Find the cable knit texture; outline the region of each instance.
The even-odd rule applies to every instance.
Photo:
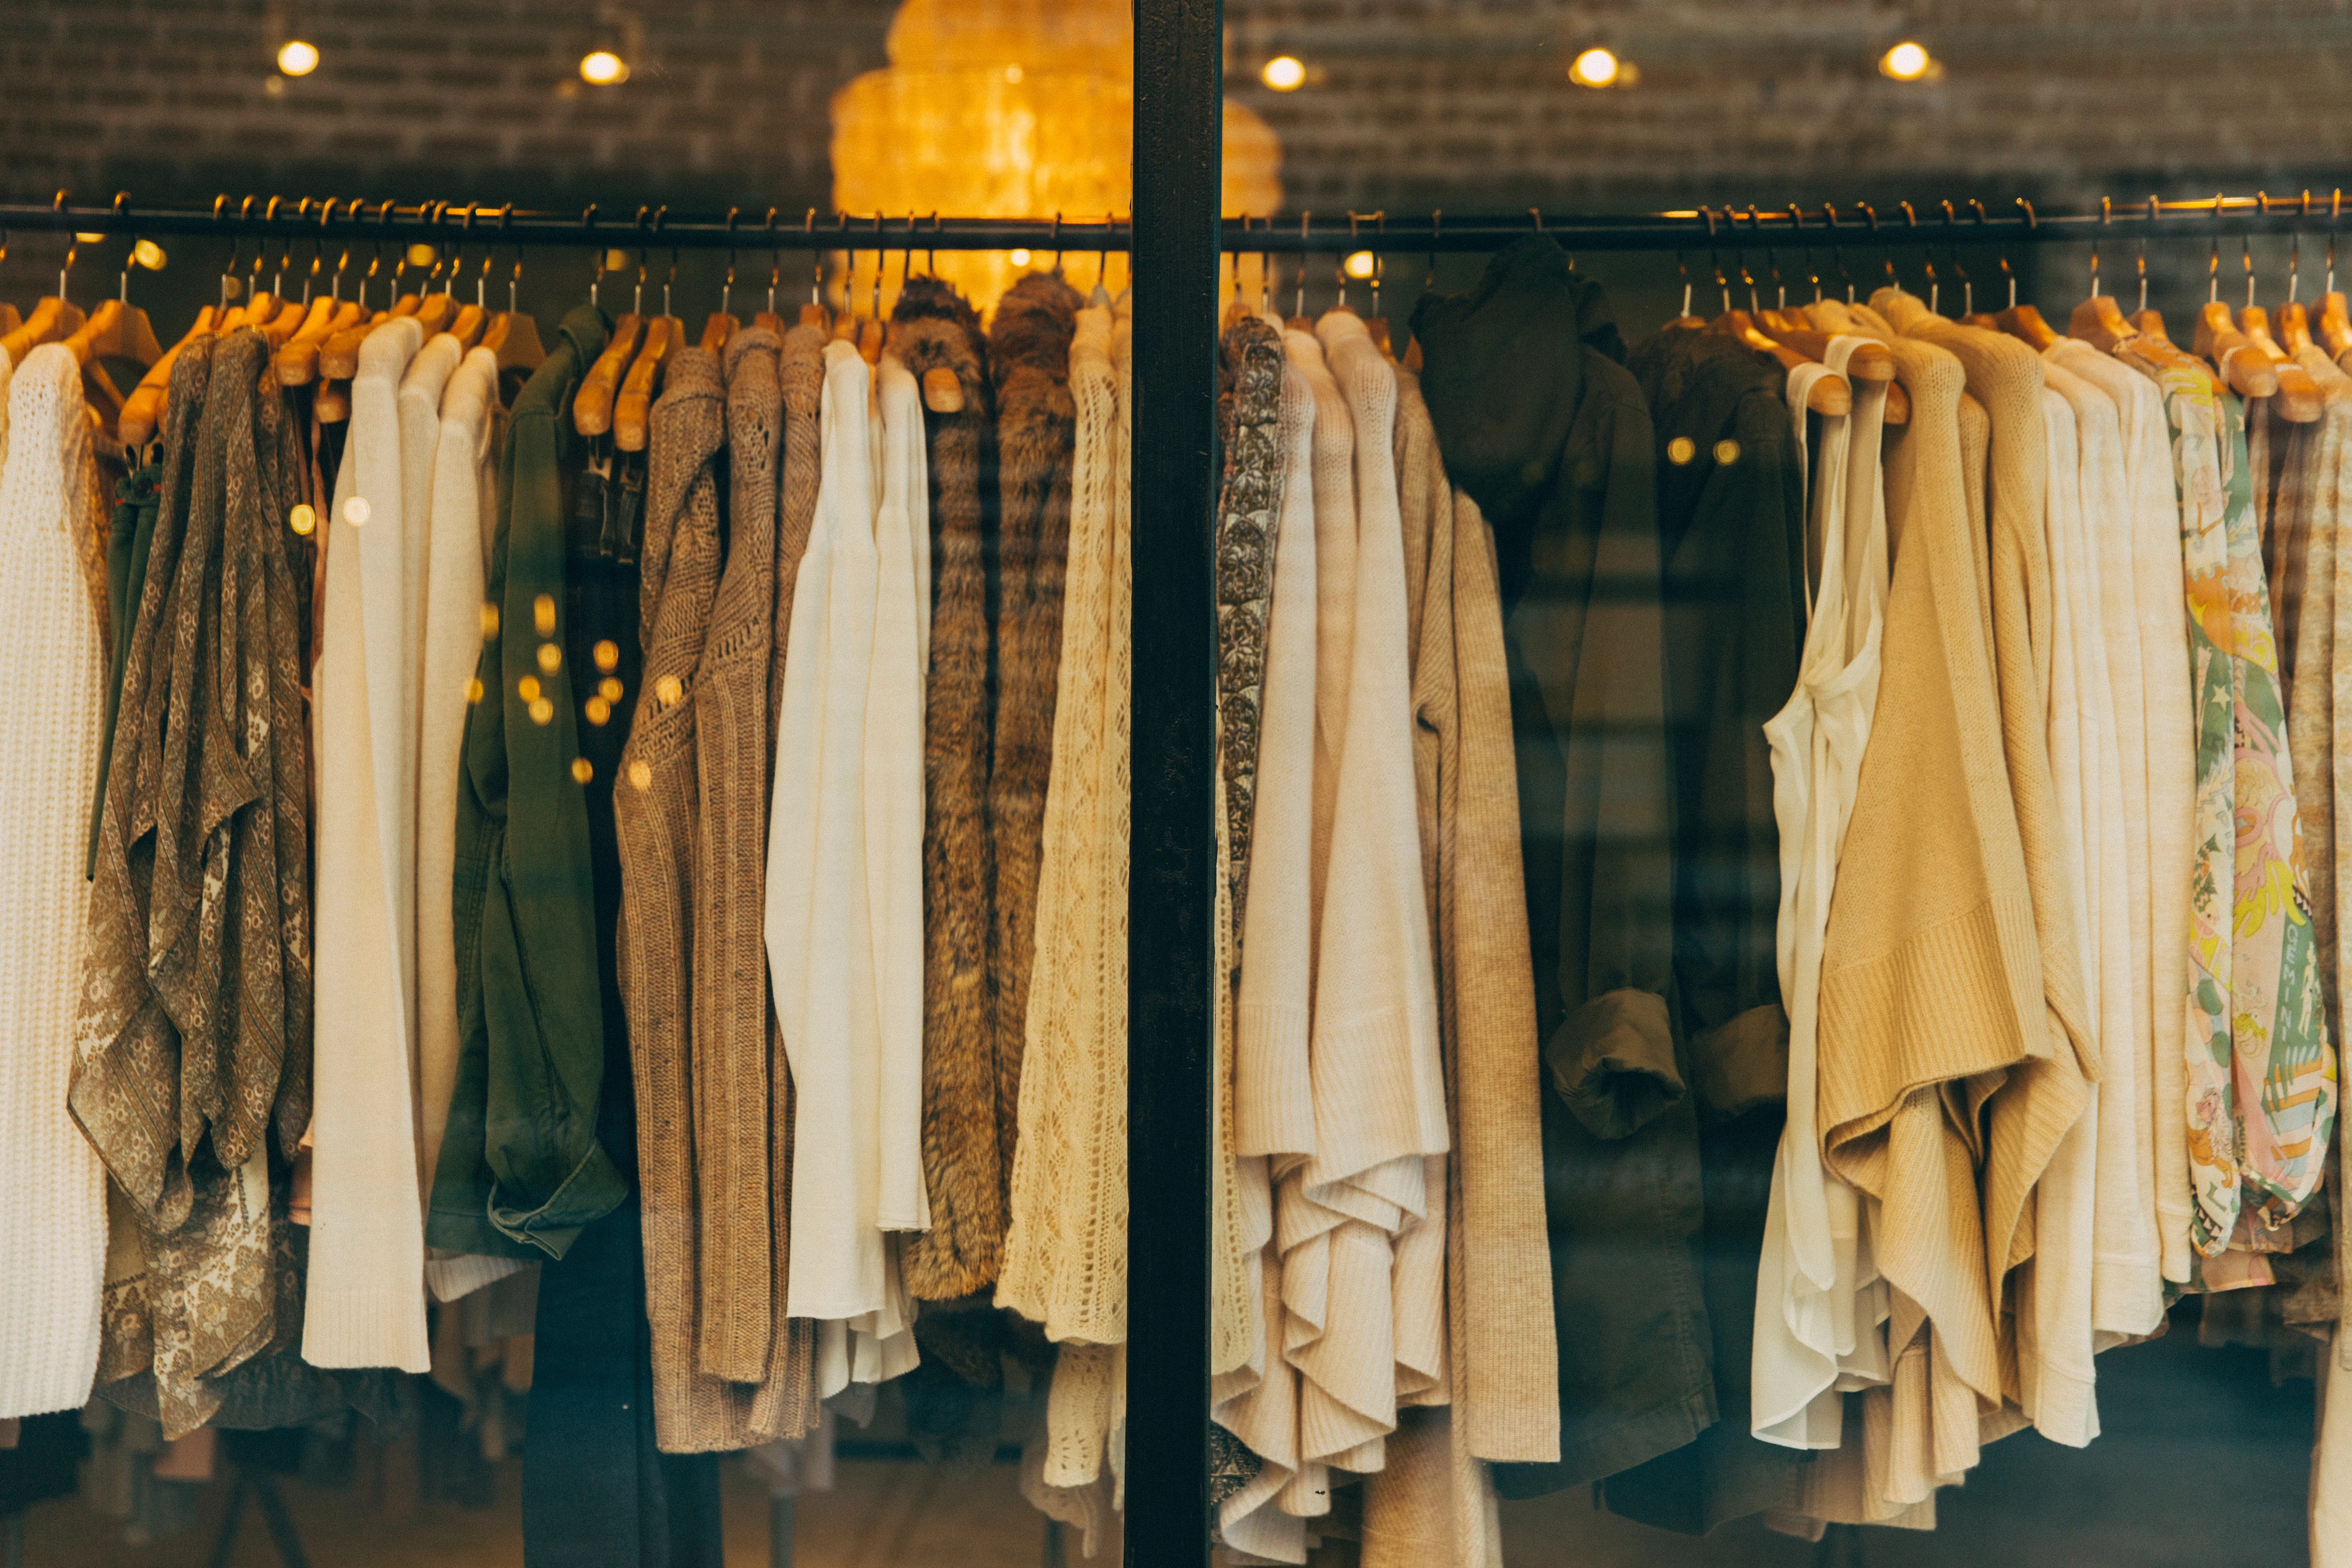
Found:
[[[1005,1220],[996,1117],[996,1072],[987,964],[991,931],[989,846],[986,826],[990,734],[984,466],[992,453],[994,422],[982,334],[969,307],[944,283],[919,278],[909,283],[894,313],[890,347],[918,381],[935,369],[951,372],[963,394],[961,410],[928,416],[934,602],[925,732],[923,1161],[933,1220],[929,1231],[909,1239],[904,1259],[908,1289],[919,1300],[946,1300],[978,1290],[996,1279]]]
[[[87,887],[80,874],[83,811],[93,787],[106,662],[98,622],[81,585],[77,540],[88,530],[88,429],[75,363],[62,347],[36,347],[11,378],[0,353],[0,390],[6,397],[7,458],[0,472],[0,606],[21,654],[0,803],[15,847],[0,865],[0,905],[11,925],[0,982],[0,1159],[5,1164],[0,1237],[0,1420],[79,1407],[88,1397],[99,1353],[100,1294],[106,1249],[104,1178],[97,1154],[68,1117],[65,1100],[73,1066],[73,1000],[84,934]]]
[[[1018,281],[998,304],[990,341],[990,368],[996,394],[1001,517],[996,722],[988,802],[988,835],[994,882],[990,964],[1000,1167],[1009,1206],[1037,903],[1043,819],[1053,745],[1066,553],[1069,524],[1075,411],[1068,384],[1068,357],[1080,297],[1056,276],[1032,275]]]
[[[1127,728],[1125,551],[1116,529],[1119,408],[1110,354],[1110,311],[1097,307],[1078,313],[1068,378],[1076,412],[1068,574],[1036,915],[1035,949],[1010,1215],[997,1301],[1045,1324],[1048,1338],[1112,1345],[1126,1338],[1126,1061]]]

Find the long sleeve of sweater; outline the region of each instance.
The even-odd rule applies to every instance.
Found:
[[[886,353],[877,372],[877,401],[884,457],[875,539],[877,564],[873,657],[868,677],[864,779],[869,912],[877,989],[879,1171],[877,1223],[886,1230],[921,1231],[931,1224],[922,1162],[923,887],[922,844],[924,816],[923,723],[929,594],[928,578],[929,489],[924,458],[924,416],[914,378],[897,356]]]
[[[79,1407],[88,1399],[100,1351],[101,1285],[107,1250],[106,1181],[96,1152],[67,1110],[75,1061],[75,1012],[89,893],[82,871],[105,670],[104,641],[81,579],[76,544],[86,526],[88,437],[78,369],[62,347],[37,347],[12,377],[0,353],[0,428],[12,434],[0,478],[0,611],[19,640],[21,688],[7,721],[9,768],[0,777],[0,816],[11,836],[10,852],[0,859],[0,908],[10,927],[0,983],[0,1420]]]
[[[330,528],[324,622],[328,636],[314,679],[320,809],[317,850],[317,976],[312,1224],[302,1354],[313,1365],[428,1368],[414,1114],[414,795],[401,793],[414,774],[415,666],[405,662],[412,616],[398,386],[423,338],[413,320],[394,317],[364,341],[352,386],[352,423]]]

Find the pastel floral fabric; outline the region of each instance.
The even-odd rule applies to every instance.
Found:
[[[2215,1258],[2229,1247],[2242,1213],[2270,1229],[2289,1221],[2318,1184],[2336,1109],[2336,1062],[2322,1006],[2317,950],[2294,791],[2277,655],[2253,502],[2244,409],[2232,395],[2216,398],[2190,367],[2158,371],[2172,432],[2180,508],[2197,747],[2190,978],[2187,1040],[2189,1152],[2193,1197],[2192,1238],[2200,1255]]]

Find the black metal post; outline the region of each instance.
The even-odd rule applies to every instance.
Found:
[[[1129,1058],[1129,1331],[1125,1561],[1135,1568],[1201,1568],[1209,1554],[1208,1454],[1214,857],[1213,798],[1215,623],[1211,523],[1215,470],[1216,323],[1222,168],[1222,0],[1136,0],[1133,164],[1133,681]]]

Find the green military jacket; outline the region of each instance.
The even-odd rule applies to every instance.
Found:
[[[454,879],[460,1058],[425,1233],[432,1247],[467,1253],[561,1258],[585,1224],[617,1207],[629,1184],[595,1137],[605,1059],[586,804],[573,764],[581,755],[562,623],[566,599],[567,487],[584,458],[569,413],[577,383],[607,341],[607,323],[592,306],[567,315],[551,352],[515,400],[502,458],[478,689],[464,737]]]

